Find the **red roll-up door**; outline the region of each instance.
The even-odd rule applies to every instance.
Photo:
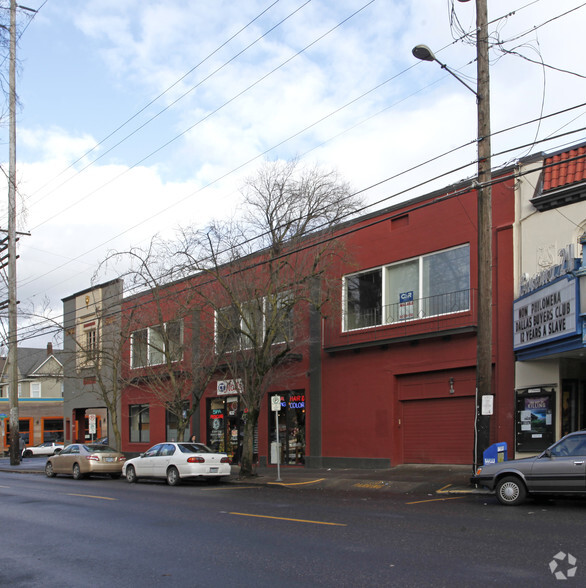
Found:
[[[448,464],[458,464],[465,465],[473,463],[474,420],[475,408],[474,397],[453,397],[449,398],[413,400],[402,401],[403,463]]]

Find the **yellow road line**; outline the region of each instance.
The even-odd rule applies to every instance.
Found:
[[[262,518],[287,521],[313,524],[335,526],[347,526],[346,524],[318,521],[298,519],[282,517],[263,515],[243,513],[234,512],[230,512],[229,514],[239,516],[253,517],[258,518]]]
[[[98,499],[114,501],[116,501],[119,499],[109,497],[90,495],[79,494],[73,493],[67,493],[67,495],[72,496],[85,497]]]
[[[322,478],[318,479],[309,481],[293,483],[273,482],[268,482],[267,485],[272,485],[291,486],[295,486],[311,484],[317,483],[322,481],[326,479]]]
[[[424,503],[438,501],[442,501],[460,499],[464,497],[458,496],[457,497],[439,498],[435,499],[431,499],[425,500],[406,503],[408,505]]]

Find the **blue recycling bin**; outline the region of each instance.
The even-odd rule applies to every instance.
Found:
[[[507,442],[499,442],[501,443],[496,443],[488,447],[483,453],[483,461],[484,465],[498,463],[502,462],[507,461]]]

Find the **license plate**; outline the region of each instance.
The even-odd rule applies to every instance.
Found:
[[[106,460],[104,461],[109,462],[114,462],[116,458],[108,457],[104,459]]]
[[[218,467],[210,467],[209,470],[210,473],[217,473],[219,469]]]

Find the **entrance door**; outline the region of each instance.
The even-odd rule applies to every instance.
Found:
[[[584,381],[576,380],[563,380],[562,385],[562,436],[574,431],[580,430],[586,428],[586,386]]]

